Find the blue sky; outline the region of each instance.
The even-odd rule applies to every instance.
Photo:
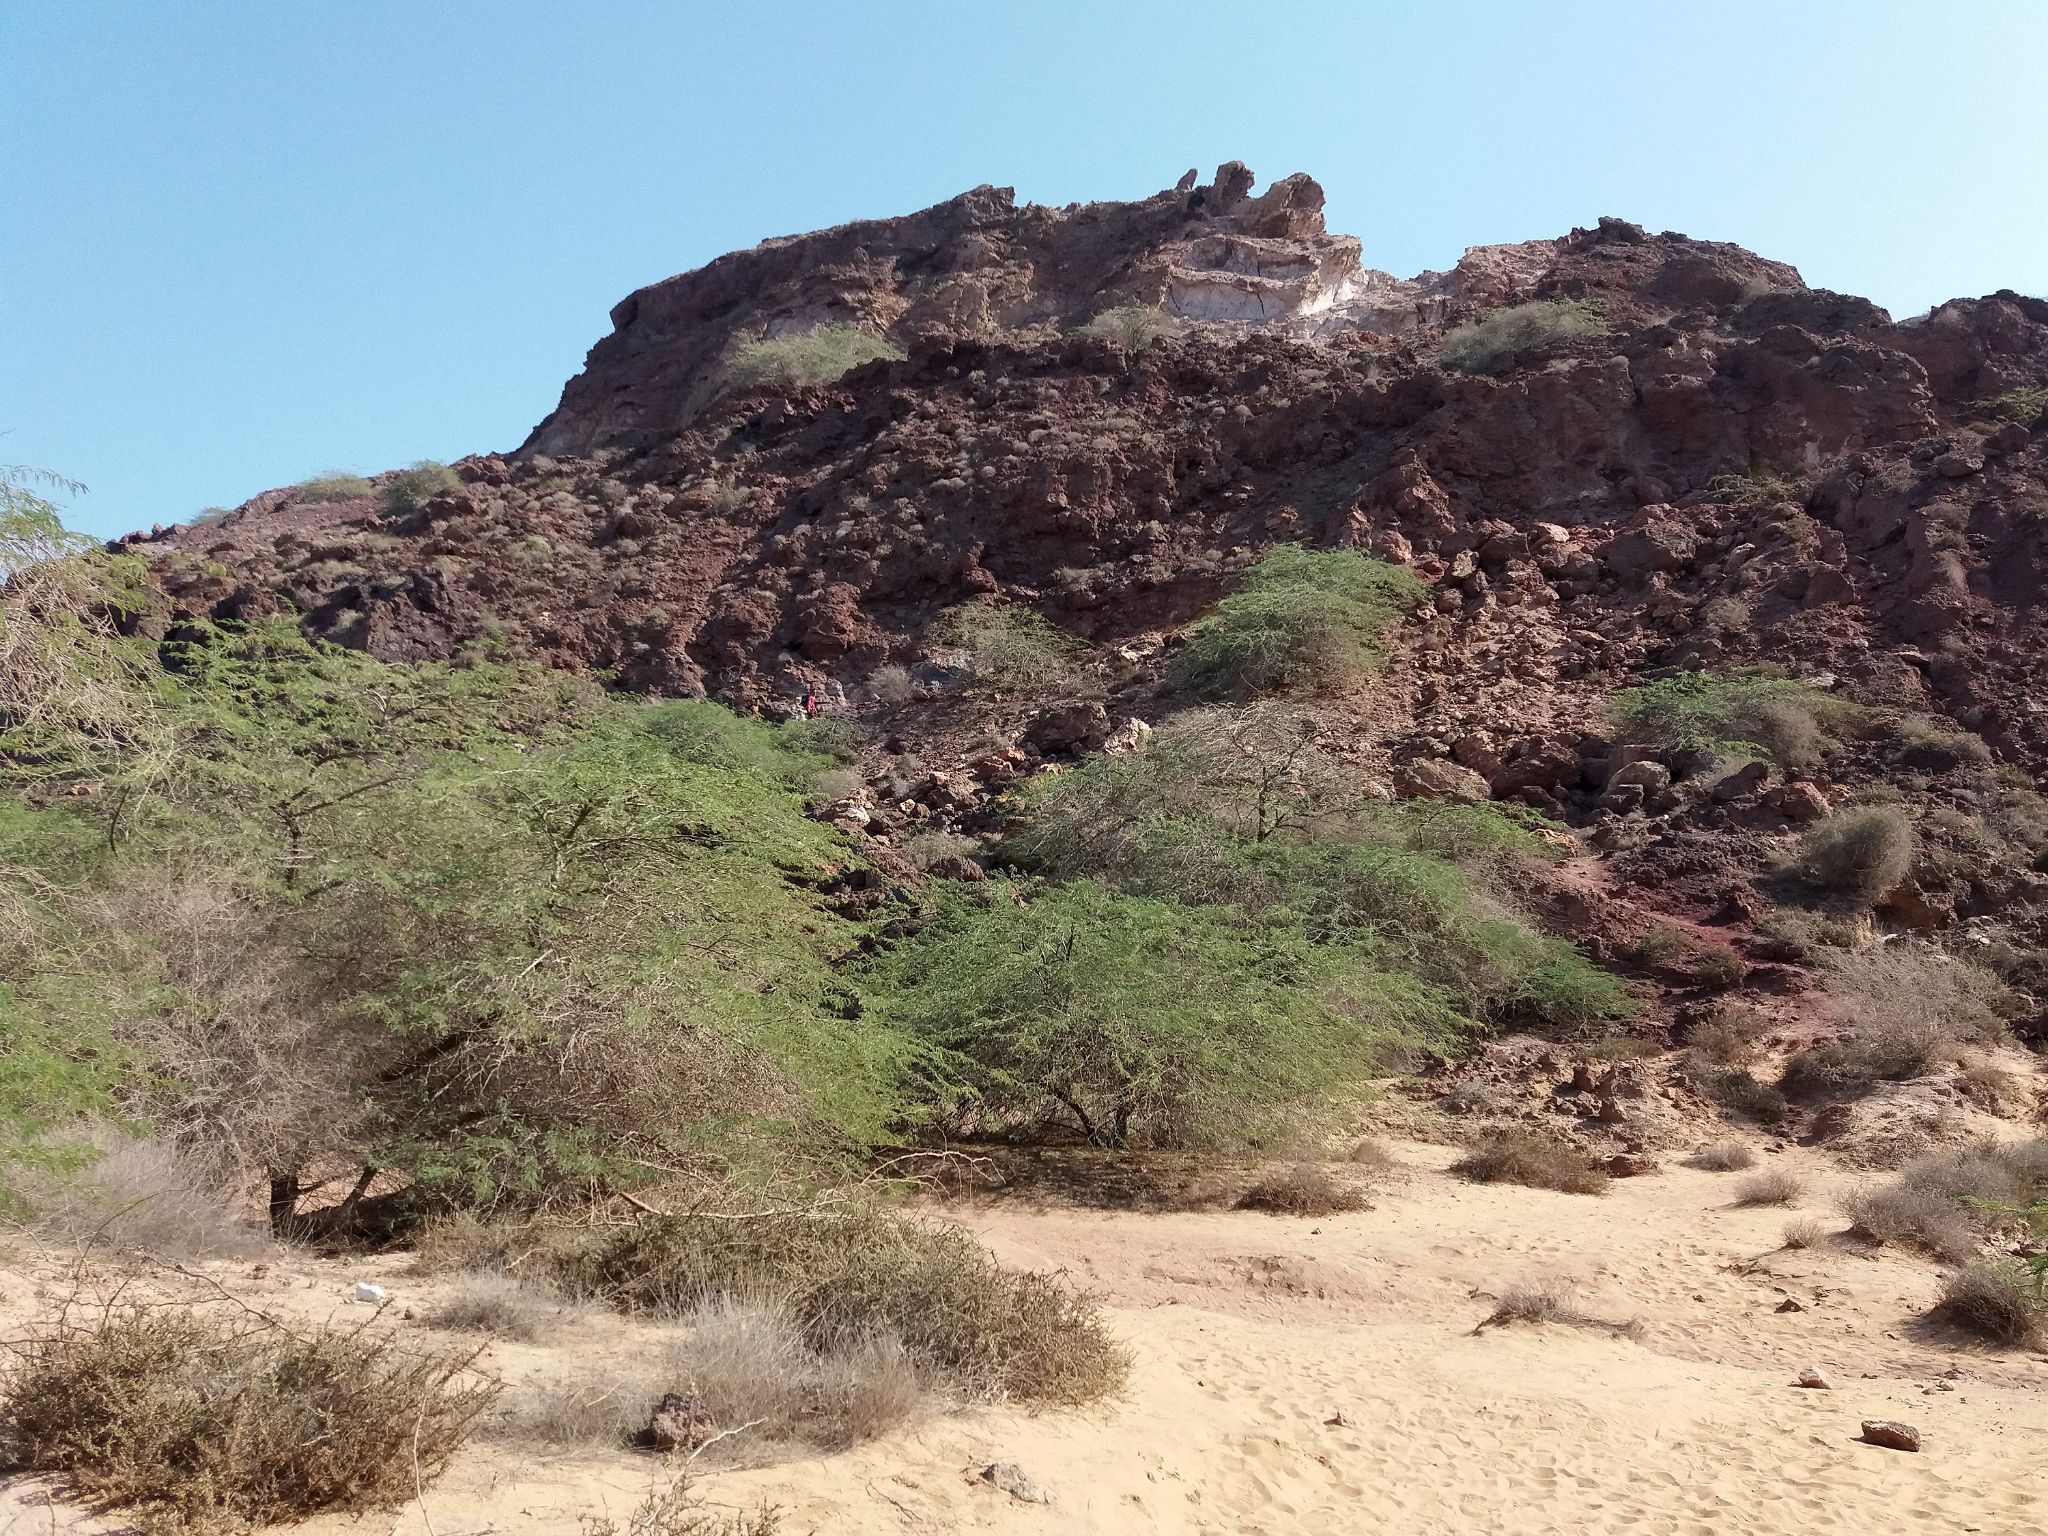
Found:
[[[0,1],[0,410],[0,460],[45,465],[88,483],[70,519],[102,535],[183,517],[331,467],[366,471],[518,444],[631,289],[767,236],[914,209],[987,181],[1047,203],[1150,194],[1192,166],[1241,157],[1265,180],[1306,169],[1326,185],[1331,227],[1362,237],[1368,263],[1402,274],[1452,264],[1466,245],[1553,235],[1605,214],[1742,244],[1797,265],[1811,283],[1867,294],[1900,314],[2003,287],[2048,294],[2048,0],[1749,0],[1211,4],[1204,0],[661,4],[646,0]]]

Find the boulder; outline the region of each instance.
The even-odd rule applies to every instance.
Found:
[[[1709,793],[1716,802],[1726,803],[1745,798],[1757,792],[1768,778],[1771,769],[1768,764],[1758,760],[1752,760],[1715,780]]]
[[[1111,735],[1108,713],[1099,701],[1077,700],[1056,705],[1041,711],[1026,725],[1022,739],[1026,746],[1042,754],[1075,754],[1100,748]]]
[[[1829,814],[1831,805],[1824,793],[1811,783],[1796,781],[1776,786],[1765,792],[1763,800],[1767,807],[1794,824],[1806,824],[1820,820]]]
[[[1627,582],[1646,581],[1653,573],[1674,571],[1689,563],[1698,548],[1698,536],[1690,529],[1671,522],[1655,522],[1615,535],[1600,552],[1600,558],[1609,571]]]
[[[1490,799],[1489,781],[1476,772],[1443,759],[1423,758],[1396,765],[1394,772],[1394,786],[1397,792],[1405,796],[1441,799],[1461,803],[1474,803]]]

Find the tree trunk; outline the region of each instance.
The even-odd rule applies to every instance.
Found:
[[[280,1239],[288,1239],[292,1234],[296,1204],[300,1196],[300,1182],[297,1170],[273,1170],[269,1174],[269,1222],[272,1235]]]

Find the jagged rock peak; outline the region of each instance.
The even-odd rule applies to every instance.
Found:
[[[568,383],[560,406],[530,437],[525,452],[574,453],[675,426],[701,407],[732,344],[837,323],[855,323],[908,343],[922,336],[989,334],[1042,324],[1072,324],[1112,304],[1143,304],[1194,319],[1275,325],[1301,322],[1334,309],[1361,290],[1358,241],[1324,231],[1322,187],[1306,174],[1288,175],[1253,197],[1254,174],[1239,161],[1221,165],[1210,183],[1165,190],[1138,201],[1019,207],[1012,189],[983,185],[920,212],[774,239],[641,289],[612,309],[613,332],[593,347],[584,371]]]

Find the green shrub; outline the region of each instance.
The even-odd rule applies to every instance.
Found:
[[[1139,895],[1195,905],[1233,905],[1250,916],[1297,928],[1318,945],[1341,947],[1373,966],[1416,977],[1454,999],[1472,1018],[1492,1024],[1572,1033],[1635,1012],[1628,990],[1571,946],[1538,933],[1486,894],[1486,881],[1511,874],[1519,860],[1550,855],[1535,822],[1500,808],[1368,801],[1360,796],[1350,767],[1323,748],[1312,719],[1263,703],[1243,709],[1194,711],[1163,723],[1143,753],[1097,759],[1028,787],[1022,799],[1023,825],[1002,847],[1005,857],[1057,879],[1098,876]]]
[[[1707,496],[1721,504],[1750,509],[1801,499],[1805,491],[1798,481],[1787,477],[1766,466],[1759,466],[1746,473],[1725,473],[1714,477],[1706,487]]]
[[[1818,765],[1833,733],[1854,728],[1868,716],[1861,708],[1798,680],[1748,671],[1719,676],[1691,671],[1616,693],[1612,710],[1617,730],[1629,740],[1671,751],[1769,759],[1786,773],[1806,772]]]
[[[1125,305],[1100,312],[1079,328],[1082,334],[1108,341],[1130,352],[1142,351],[1163,340],[1174,339],[1183,334],[1185,327],[1178,318],[1147,306]]]
[[[1797,861],[1799,874],[1813,885],[1862,905],[1871,905],[1896,886],[1910,873],[1916,845],[1911,824],[1903,811],[1893,805],[1851,807],[1834,813],[1809,829],[1801,839]]]
[[[1358,680],[1376,660],[1378,636],[1426,597],[1426,587],[1408,571],[1347,551],[1312,551],[1291,544],[1275,547],[1246,574],[1237,591],[1223,600],[1212,616],[1196,624],[1171,668],[1174,684],[1204,698],[1226,698],[1341,688]]]
[[[330,471],[299,482],[293,489],[293,500],[301,503],[316,504],[368,498],[378,494],[374,483],[366,477],[343,471]]]
[[[86,1309],[31,1328],[0,1391],[0,1454],[9,1470],[54,1474],[88,1503],[131,1512],[146,1530],[232,1530],[297,1520],[320,1511],[389,1509],[414,1499],[468,1437],[497,1388],[467,1375],[470,1354],[413,1353],[358,1328],[298,1335],[249,1314],[224,1317],[169,1306]]]
[[[1033,610],[1019,605],[994,605],[977,602],[962,605],[947,613],[941,632],[944,642],[966,652],[966,668],[979,683],[1005,689],[1030,691],[1047,690],[1070,680],[1078,642]]]
[[[1441,993],[1412,977],[1378,969],[1343,951],[1316,946],[1295,928],[1242,925],[1230,911],[1120,894],[1086,881],[1046,890],[1030,900],[1001,884],[943,897],[934,922],[877,964],[875,995],[891,1026],[924,1041],[963,1113],[992,1125],[1028,1124],[1048,1114],[1063,1114],[1097,1145],[1241,1141],[1272,1132],[1305,1102],[1379,1074],[1412,1050],[1444,1047],[1457,1038],[1459,1018]]]
[[[1590,301],[1567,299],[1531,302],[1495,309],[1474,322],[1454,328],[1444,338],[1439,358],[1446,367],[1468,372],[1484,371],[1502,358],[1535,347],[1605,335],[1610,327],[1598,306]]]
[[[858,366],[879,360],[902,361],[906,354],[892,342],[854,324],[825,324],[806,332],[744,343],[733,351],[723,369],[721,382],[727,389],[748,389],[764,385],[793,388],[831,383]]]
[[[1450,1167],[1450,1171],[1474,1182],[1508,1183],[1569,1193],[1604,1194],[1610,1177],[1570,1143],[1540,1132],[1508,1129],[1488,1136]]]
[[[0,1114],[17,1158],[44,1156],[53,1131],[116,1105],[205,1157],[266,1172],[288,1222],[300,1167],[370,1156],[407,1177],[416,1202],[526,1205],[660,1176],[645,1164],[718,1168],[758,1158],[825,1158],[896,1129],[912,1112],[907,1041],[879,1035],[834,967],[855,936],[817,889],[847,858],[843,840],[805,815],[804,788],[835,750],[808,727],[773,728],[695,701],[654,707],[600,702],[584,684],[496,667],[386,666],[279,624],[207,631],[165,646],[174,665],[137,683],[142,716],[177,746],[166,767],[142,775],[77,732],[41,756],[41,773],[100,780],[102,794],[55,798],[43,811],[0,800],[0,858],[44,877],[11,948],[0,934],[0,1000],[15,1070],[0,1085]]]
[[[435,496],[462,488],[460,476],[448,465],[433,460],[421,460],[391,476],[377,492],[386,512],[395,516],[408,516],[416,513]]]
[[[1975,410],[1999,420],[2032,427],[2048,411],[2048,387],[2021,385],[1996,396],[1974,402]]]

